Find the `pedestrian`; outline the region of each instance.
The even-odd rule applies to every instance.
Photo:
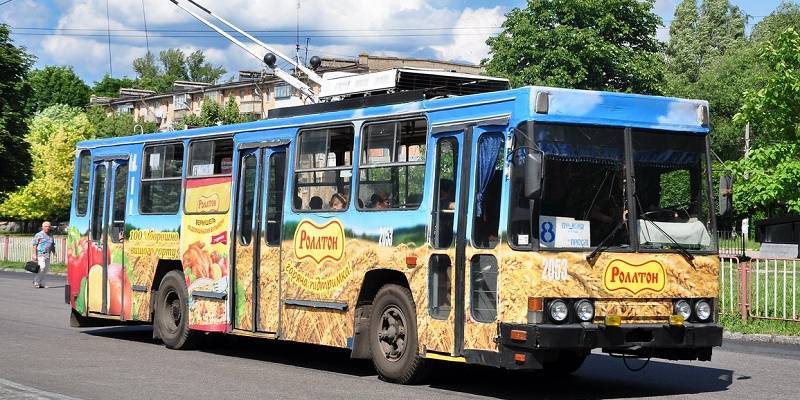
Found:
[[[50,264],[50,260],[51,254],[55,254],[55,245],[53,236],[50,233],[51,226],[49,222],[45,221],[42,225],[40,231],[33,237],[32,244],[32,260],[38,262],[39,268],[39,272],[34,276],[33,285],[34,288],[48,288],[44,283]]]

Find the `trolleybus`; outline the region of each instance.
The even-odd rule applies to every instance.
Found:
[[[544,87],[525,87],[463,96],[403,101],[360,101],[308,106],[250,123],[86,141],[77,144],[68,243],[68,283],[66,290],[73,325],[151,323],[154,336],[173,349],[191,348],[204,333],[214,332],[349,348],[353,358],[371,358],[381,377],[400,384],[416,380],[429,359],[560,373],[574,372],[593,348],[612,354],[680,360],[709,360],[723,333],[716,320],[719,269],[711,188],[708,105],[705,101]]]

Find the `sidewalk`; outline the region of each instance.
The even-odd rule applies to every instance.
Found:
[[[26,273],[30,274],[29,272],[24,270],[25,269],[9,268],[0,268],[0,271],[7,272],[11,272]],[[48,276],[52,275],[53,276],[63,276],[65,277],[67,275],[66,272],[61,272],[55,273],[51,271],[48,271]]]
[[[748,334],[726,331],[723,332],[723,340],[734,340],[750,342],[765,343],[771,343],[787,345],[793,345],[800,346],[800,336],[775,335],[771,334]]]

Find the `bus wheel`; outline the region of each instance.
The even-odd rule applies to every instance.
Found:
[[[188,328],[188,303],[187,298],[188,292],[183,275],[180,271],[175,270],[166,274],[162,280],[158,292],[158,298],[155,316],[156,328],[166,347],[173,349],[189,349],[193,347],[196,341],[196,334]]]
[[[423,376],[424,359],[419,355],[415,308],[410,291],[405,287],[393,284],[386,284],[376,294],[370,317],[370,349],[374,365],[380,376],[386,381],[404,384],[418,382]]]
[[[565,350],[559,352],[558,360],[544,363],[543,368],[544,373],[553,376],[563,376],[572,374],[580,368],[590,352],[586,351],[571,351]]]

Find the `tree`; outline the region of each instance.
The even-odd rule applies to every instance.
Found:
[[[137,87],[137,82],[133,79],[127,77],[119,78],[115,78],[108,74],[105,74],[102,80],[95,82],[91,92],[97,96],[112,97],[118,97],[120,88],[132,88]]]
[[[764,137],[768,143],[753,150],[749,156],[735,163],[739,178],[734,193],[734,204],[738,211],[744,212],[763,211],[768,214],[783,213],[787,211],[800,213],[800,33],[789,27],[776,40],[764,43],[761,57],[768,67],[768,76],[762,88],[745,92],[743,108],[734,118],[737,123],[753,122],[758,128],[758,135]]]
[[[769,68],[769,75],[763,86],[757,90],[745,92],[745,101],[740,113],[734,117],[739,123],[753,122],[758,124],[761,135],[767,135],[771,140],[794,141],[800,141],[800,33],[792,28],[789,28],[773,42],[768,42],[764,44],[761,57]]]
[[[225,69],[220,66],[216,67],[206,61],[203,52],[198,50],[192,53],[187,58],[181,49],[168,49],[160,52],[157,61],[155,56],[150,51],[143,57],[133,60],[133,67],[138,77],[139,87],[160,92],[164,92],[171,89],[176,80],[188,80],[211,83],[215,81],[225,74]]]
[[[82,109],[63,105],[54,105],[40,112],[31,121],[30,130],[24,139],[30,146],[33,163],[32,167],[33,175],[32,180],[25,186],[10,195],[0,206],[0,215],[17,219],[28,220],[66,217],[70,205],[75,155],[75,147],[78,141],[93,138],[95,131]]]
[[[199,115],[190,114],[183,119],[183,123],[190,127],[203,127],[219,125],[225,125],[235,123],[244,122],[246,119],[240,115],[238,105],[233,97],[230,97],[223,108],[214,101],[208,98],[204,98]]]
[[[31,93],[30,86],[24,79],[33,63],[33,57],[26,52],[24,48],[14,46],[9,37],[10,32],[7,25],[0,24],[0,199],[6,193],[25,183],[28,179],[30,168],[30,160],[27,144],[23,139],[27,129],[24,119],[26,115],[24,108]]]
[[[514,86],[536,84],[591,89],[647,93],[660,93],[663,76],[663,60],[660,43],[655,38],[656,29],[662,20],[652,12],[653,0],[529,0],[526,9],[515,8],[508,13],[500,34],[487,40],[491,58],[483,61],[489,74],[507,77]]]
[[[782,1],[771,14],[765,17],[757,24],[753,28],[751,35],[751,40],[760,45],[777,39],[786,29],[791,27],[796,31],[800,32],[800,4],[792,2]]]
[[[226,70],[221,66],[214,67],[213,65],[205,60],[205,56],[201,51],[197,50],[189,55],[186,61],[188,72],[188,76],[191,81],[200,82],[214,82],[225,74]]]
[[[87,110],[87,117],[95,129],[97,138],[116,137],[132,135],[136,133],[150,133],[158,131],[158,125],[152,122],[136,121],[130,113],[109,113],[104,109],[100,107],[93,107]],[[141,132],[136,126],[141,126]]]
[[[90,94],[90,89],[73,70],[72,67],[56,66],[48,66],[43,69],[33,71],[28,75],[27,80],[32,89],[32,96],[29,102],[28,111],[31,114],[39,111],[56,104],[63,104],[76,107],[84,107],[88,105]]]
[[[683,0],[676,9],[674,21],[670,26],[670,39],[666,51],[668,58],[668,69],[672,74],[689,82],[695,82],[703,69],[717,57],[723,55],[731,49],[739,48],[745,41],[745,31],[746,17],[739,8],[730,4],[728,0],[703,0],[698,13],[696,0]]]

